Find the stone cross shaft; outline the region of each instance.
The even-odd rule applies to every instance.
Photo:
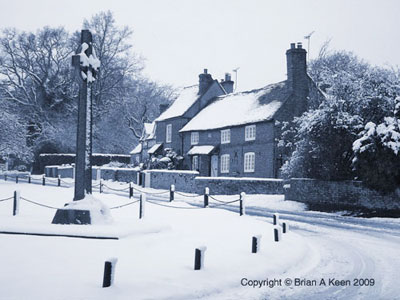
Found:
[[[76,53],[72,58],[72,64],[79,76],[80,80],[78,110],[77,138],[76,145],[76,158],[75,162],[76,168],[74,201],[85,199],[85,192],[90,195],[92,192],[92,108],[92,84],[96,77],[100,64],[99,60],[96,57],[92,44],[92,33],[88,30],[82,30],[81,35],[81,45]]]

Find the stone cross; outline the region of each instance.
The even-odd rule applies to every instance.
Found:
[[[76,54],[72,56],[72,64],[79,75],[80,81],[78,111],[77,137],[76,146],[76,158],[75,162],[76,168],[74,202],[85,198],[85,193],[92,194],[92,114],[92,84],[95,79],[100,66],[100,63],[95,54],[92,43],[92,33],[88,30],[81,30],[81,45]]]

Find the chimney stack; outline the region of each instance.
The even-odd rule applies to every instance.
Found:
[[[231,74],[229,73],[225,73],[225,79],[223,80],[221,80],[221,84],[224,88],[227,93],[228,94],[233,92],[233,89],[234,83],[231,79]]]
[[[160,115],[167,109],[169,105],[167,104],[159,104],[159,113]]]
[[[306,60],[306,54],[307,54],[306,50],[302,48],[302,42],[297,42],[297,48],[295,43],[290,43],[290,49],[286,50],[287,64],[287,80],[289,88],[297,95],[303,95],[308,92],[308,80]]]
[[[201,74],[199,74],[199,93],[197,94],[201,95],[205,93],[213,81],[211,74],[208,74],[208,70],[206,69],[203,70],[205,71]]]

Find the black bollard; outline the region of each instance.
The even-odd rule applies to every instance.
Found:
[[[240,216],[245,215],[245,195],[246,195],[243,191],[241,194],[240,192],[239,211]]]
[[[60,188],[61,184],[61,179],[59,174],[58,176],[58,185]]]
[[[113,259],[109,259],[109,260],[105,262],[104,270],[103,283],[103,288],[108,287],[109,287],[113,284],[115,275],[115,267],[118,259],[114,258]]]
[[[16,216],[19,212],[20,196],[20,192],[18,191],[14,191],[13,208],[13,216]]]
[[[283,222],[282,225],[282,231],[283,233],[287,233],[289,230],[289,224],[285,222]]]
[[[7,181],[7,174],[4,175],[4,180]]]
[[[129,198],[132,198],[133,196],[133,185],[132,187],[133,183],[131,181],[129,184]]]
[[[195,249],[195,255],[194,270],[200,270],[204,268],[204,254],[207,248],[205,247],[200,247]]]
[[[209,189],[207,186],[204,191],[204,208],[208,207],[209,203]]]
[[[274,213],[273,216],[273,225],[279,225],[279,214],[278,213]]]
[[[18,183],[18,175],[16,175],[15,180],[16,178],[16,183]]]
[[[29,173],[28,178],[28,183],[31,183],[31,175]]]
[[[252,239],[252,253],[257,253],[259,250],[260,249],[260,245],[261,235],[256,235],[258,236],[253,236]]]
[[[42,185],[45,186],[45,175],[43,175],[42,181]]]
[[[172,184],[170,187],[170,201],[171,203],[174,199],[175,185]]]
[[[279,242],[281,239],[281,228],[278,226],[277,225],[274,229],[274,240],[275,242]]]
[[[102,182],[100,178],[99,189],[99,193],[102,193]]]

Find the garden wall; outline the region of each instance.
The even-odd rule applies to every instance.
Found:
[[[138,169],[128,168],[123,168],[101,167],[92,166],[92,179],[96,180],[98,175],[97,173],[100,169],[100,177],[105,180],[109,180],[125,182],[132,182],[137,184],[137,177]],[[46,166],[45,169],[45,173],[44,173],[46,177],[57,177],[59,174],[61,178],[74,178],[74,166]]]
[[[71,164],[75,163],[75,154],[64,154],[46,153],[44,154],[40,154],[39,157],[40,173],[44,173],[45,166],[56,165]],[[94,166],[99,166],[110,163],[110,162],[115,161],[128,164],[130,163],[130,155],[114,154],[104,154],[94,153],[92,156],[92,162]]]
[[[185,192],[190,193],[197,193],[198,189],[196,188],[195,179],[199,174],[199,172],[195,171],[158,170],[146,170],[144,173],[150,174],[150,187],[157,189],[169,189],[171,184],[174,184],[177,191]]]
[[[204,191],[205,186],[210,188],[210,193],[215,194],[225,194],[223,195],[238,194],[244,192],[248,194],[283,194],[284,192],[282,179],[264,178],[246,178],[224,177],[195,177],[195,183],[198,193]]]
[[[174,184],[177,191],[180,191],[192,193],[203,194],[205,187],[209,187],[211,194],[224,194],[228,195],[238,194],[242,192],[250,194],[283,194],[283,180],[279,179],[255,178],[216,177],[198,177],[199,172],[191,171],[179,171],[157,170],[149,170],[144,172],[150,173],[150,187],[158,189],[168,189],[172,183]]]
[[[342,209],[357,209],[380,210],[400,210],[400,195],[393,193],[385,195],[373,190],[366,188],[360,181],[325,181],[310,179],[303,179],[293,178],[285,190],[285,200],[292,200],[302,202],[308,204],[311,208]]]

